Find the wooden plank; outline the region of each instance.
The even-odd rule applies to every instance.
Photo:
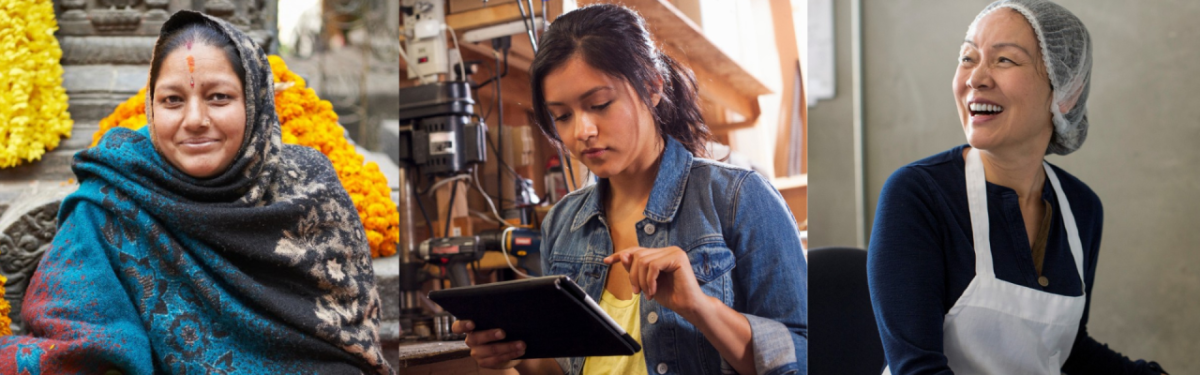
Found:
[[[773,184],[780,192],[795,217],[800,230],[807,230],[807,200],[808,176],[804,173],[803,175],[774,179]]]
[[[776,149],[774,161],[776,176],[783,176],[787,174],[789,164],[794,161],[789,159],[793,127],[793,123],[800,121],[802,132],[806,123],[807,106],[802,88],[797,87],[800,81],[799,50],[794,21],[794,14],[791,4],[791,0],[771,0],[770,3],[776,46],[778,52],[783,86],[781,98],[780,113],[776,136]],[[801,173],[805,173],[804,164],[802,155]]]
[[[805,173],[801,175],[796,176],[777,178],[772,181],[772,183],[779,191],[807,187],[808,183],[808,177]]]
[[[695,63],[686,57],[684,52],[676,45],[664,45],[666,52],[692,71],[695,77],[699,94],[702,100],[702,105],[706,102],[718,105],[720,107],[729,109],[744,117],[744,120],[756,119],[760,113],[756,95],[748,96],[742,94],[727,80],[709,71],[699,63]],[[728,120],[723,115],[718,119],[706,117],[709,121],[725,122]],[[703,108],[702,112],[716,113],[712,108]]]
[[[798,225],[798,229],[803,230],[807,230],[807,186],[780,191],[788,205],[794,216]]]
[[[706,124],[715,124],[728,122],[726,119],[727,110],[723,107],[701,96],[699,101],[699,105],[702,118]]]
[[[511,3],[517,0],[448,0],[447,5],[448,13],[458,13],[490,6],[495,6],[500,4]]]
[[[518,7],[517,3],[507,3],[481,8],[459,13],[447,14],[445,18],[447,25],[456,31],[461,33],[469,30],[519,20],[521,19],[521,13]],[[534,1],[534,10],[539,17],[541,13],[541,1]]]
[[[619,3],[638,11],[646,21],[655,40],[664,45],[671,45],[678,49],[688,61],[695,62],[693,69],[701,65],[703,70],[711,72],[713,78],[726,82],[740,96],[752,98],[772,92],[761,81],[720,49],[707,38],[699,27],[667,0],[581,0],[579,5],[609,2]]]
[[[729,123],[708,123],[711,133],[716,134],[726,134],[732,131],[742,129],[752,128],[756,126],[758,122],[755,120],[750,121],[745,121]]]

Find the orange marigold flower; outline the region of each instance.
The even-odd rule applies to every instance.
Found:
[[[124,127],[134,130],[138,130],[146,124],[145,107],[145,101],[146,89],[142,88],[137,94],[117,106],[113,113],[103,119],[99,123],[99,128],[93,135],[93,140],[90,147],[96,146],[106,132],[116,127]]]

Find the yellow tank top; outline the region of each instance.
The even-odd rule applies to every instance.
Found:
[[[634,340],[641,344],[640,315],[640,294],[634,294],[630,300],[621,300],[604,289],[599,305],[615,322],[628,332]],[[583,375],[617,374],[648,375],[643,350],[631,356],[620,356],[586,357],[582,371]]]

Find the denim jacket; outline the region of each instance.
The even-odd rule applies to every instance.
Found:
[[[761,374],[807,374],[807,270],[797,225],[781,195],[763,177],[751,171],[705,159],[695,158],[677,141],[668,137],[656,180],[644,212],[645,219],[636,224],[639,246],[653,248],[677,246],[686,251],[703,292],[720,300],[745,316],[751,327],[756,373]],[[600,183],[570,193],[551,210],[543,223],[542,260],[545,273],[569,276],[596,301],[601,298],[609,268],[601,260],[614,252],[601,198],[608,181],[604,178]],[[649,374],[718,374],[734,372],[696,327],[653,300],[642,300],[640,309],[643,347]],[[578,374],[582,372],[584,357],[557,359],[565,374]]]

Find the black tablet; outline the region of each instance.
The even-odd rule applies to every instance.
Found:
[[[474,321],[477,331],[500,328],[507,334],[501,342],[521,340],[527,343],[524,358],[547,358],[631,355],[641,350],[640,345],[601,309],[598,304],[568,277],[559,275],[541,277],[448,289],[430,292],[428,297],[459,319]]]

